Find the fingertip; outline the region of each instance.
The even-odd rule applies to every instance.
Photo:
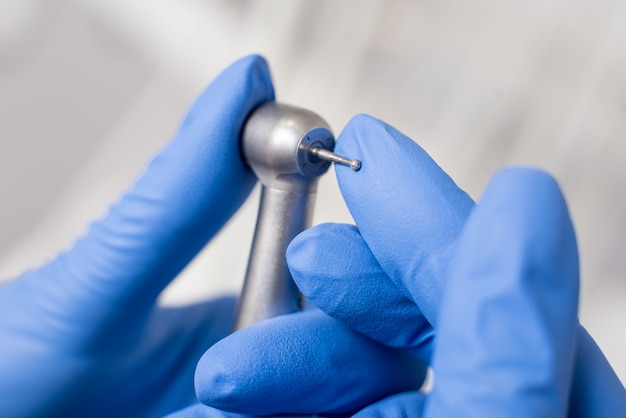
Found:
[[[260,415],[320,413],[331,414],[345,414],[363,407],[373,399],[378,399],[402,391],[419,389],[425,375],[425,366],[402,351],[388,349],[353,331],[317,310],[313,310],[274,318],[237,331],[210,348],[198,364],[195,381],[198,398],[204,403],[212,407],[232,412]],[[280,393],[280,399],[276,399],[276,393]]]
[[[241,58],[239,61],[235,62],[235,66],[239,63],[241,65],[249,67],[252,71],[258,74],[267,81],[271,82],[269,65],[266,59],[262,55],[258,54],[251,54]]]
[[[356,267],[352,261],[360,258],[361,253],[358,243],[360,236],[356,227],[350,225],[326,223],[308,229],[297,235],[287,248],[286,254],[288,267],[296,283],[304,294],[314,302],[323,300],[328,301],[329,291],[337,297],[349,291],[348,279],[359,273],[354,268],[364,268],[369,264],[361,263]],[[345,280],[331,280],[336,277]]]
[[[529,234],[542,234],[561,240],[572,257],[577,260],[578,258],[574,228],[569,212],[565,198],[556,179],[548,173],[540,169],[526,166],[511,166],[500,170],[492,177],[480,201],[481,206],[493,208],[490,215],[497,211],[515,214],[524,225],[518,225],[516,231],[530,240]]]
[[[520,416],[545,416],[565,413],[571,383],[577,322],[578,290],[578,260],[574,233],[564,200],[556,181],[543,171],[525,167],[510,167],[500,171],[492,178],[479,203],[470,216],[457,244],[441,309],[434,363],[437,380],[428,406],[431,410],[444,415],[454,415],[464,406],[485,416],[498,416],[508,411],[518,411]]]
[[[544,268],[551,266],[568,267],[567,271],[562,271],[557,276],[564,276],[573,281],[571,288],[577,300],[578,285],[578,253],[574,228],[565,199],[557,182],[551,175],[540,169],[522,166],[511,166],[498,171],[492,178],[480,200],[479,207],[472,216],[475,220],[468,223],[468,229],[481,229],[483,236],[488,230],[490,245],[483,247],[485,251],[502,251],[517,252],[525,256],[524,261],[536,263]]]
[[[263,56],[257,54],[253,54],[242,58],[234,65],[241,65],[242,69],[250,83],[250,90],[255,92],[266,101],[270,101],[275,99],[275,94],[269,65],[267,61]]]
[[[330,240],[325,240],[325,237],[335,235],[334,230],[336,224],[324,223],[307,229],[298,234],[290,243],[287,248],[286,253],[287,261],[290,269],[292,269],[292,273],[298,273],[303,270],[307,270],[312,266],[318,264],[320,255],[318,250],[319,240],[323,240],[326,246],[334,246],[334,242]]]
[[[229,378],[230,374],[225,364],[217,363],[210,363],[207,359],[211,356],[207,353],[202,356],[197,365],[194,377],[194,383],[197,399],[205,405],[211,406],[223,400],[229,402],[232,394],[235,390],[234,386]]]
[[[482,196],[497,196],[504,200],[513,200],[519,202],[535,201],[539,199],[547,199],[564,209],[566,209],[563,195],[557,182],[553,176],[541,169],[529,166],[513,165],[498,170],[491,178]]]
[[[287,261],[293,278],[304,295],[320,309],[329,315],[341,321],[353,329],[385,345],[410,349],[416,357],[424,361],[429,361],[434,331],[416,304],[398,289],[381,268],[355,226],[342,224],[322,224],[301,233],[291,244],[287,252]]]
[[[233,412],[246,413],[254,412],[263,414],[272,413],[281,408],[266,396],[271,387],[282,387],[281,375],[286,380],[292,377],[287,371],[296,366],[300,353],[290,351],[289,340],[297,336],[283,318],[261,322],[237,331],[210,347],[201,358],[197,365],[194,382],[197,397],[202,403],[211,407]],[[292,395],[295,388],[290,385],[284,389]],[[283,358],[279,363],[274,356],[284,354]]]
[[[362,313],[363,308],[374,295],[364,292],[364,285],[372,284],[365,279],[379,273],[384,275],[371,253],[364,244],[355,226],[350,225],[325,223],[303,231],[291,243],[287,250],[287,263],[292,276],[302,293],[314,304],[329,315],[344,321]],[[354,296],[362,291],[364,298]]]
[[[453,246],[473,205],[472,201],[418,144],[391,126],[370,116],[361,114],[352,118],[338,138],[336,149],[339,154],[361,160],[362,168],[358,172],[337,168],[336,175],[342,195],[364,239],[381,266],[397,287],[414,300],[431,323],[435,323],[439,297],[443,286],[444,271]]]
[[[363,409],[354,415],[353,418],[376,418],[399,417],[413,417],[418,418],[423,416],[423,412],[427,397],[422,393],[416,391],[414,392],[407,392],[394,395],[377,402]]]
[[[208,406],[200,404],[195,404],[180,410],[174,412],[164,417],[167,418],[253,418],[247,415],[234,414],[208,407]]]
[[[386,169],[385,164],[395,164],[399,161],[404,160],[408,153],[412,155],[416,154],[425,153],[419,145],[386,123],[367,114],[357,114],[351,118],[338,137],[335,152],[351,159],[358,159],[362,164],[360,170],[356,173],[352,170],[342,170],[348,167],[336,167],[338,179],[341,183],[345,176],[358,175],[361,181],[365,177],[374,176],[380,171]],[[384,152],[384,156],[376,158],[380,152]]]
[[[187,264],[216,233],[243,203],[254,186],[256,179],[251,170],[242,161],[239,144],[240,134],[248,116],[256,107],[275,97],[267,62],[257,54],[238,60],[222,72],[195,101],[173,139],[153,158],[131,189],[114,204],[103,218],[93,223],[87,235],[79,239],[70,251],[59,256],[52,267],[55,271],[61,271],[69,286],[76,286],[83,291],[75,291],[77,305],[101,308],[105,313],[111,303],[117,304],[121,299],[132,309],[136,309],[139,302],[147,309],[161,291]],[[68,295],[57,290],[58,286],[49,286],[64,301]],[[120,311],[116,320],[123,320],[128,313]]]
[[[238,136],[245,120],[252,111],[261,104],[268,101],[274,100],[275,95],[269,66],[266,60],[260,55],[249,55],[238,60],[222,71],[215,79],[197,98],[190,108],[179,129],[179,134],[189,131],[202,135],[209,135],[215,131],[223,128],[212,123],[216,115],[233,122],[233,126],[238,132],[232,132],[228,136],[235,134]],[[215,106],[216,102],[220,102],[221,106]]]

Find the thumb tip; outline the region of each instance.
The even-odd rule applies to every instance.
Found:
[[[286,251],[286,257],[289,268],[297,272],[301,271],[304,268],[313,264],[316,253],[316,245],[320,237],[320,228],[324,227],[320,225],[307,229],[298,234],[289,244]]]
[[[194,378],[194,384],[198,400],[204,404],[216,408],[226,410],[233,410],[240,406],[237,400],[241,398],[241,394],[247,392],[245,386],[246,379],[239,372],[241,368],[236,366],[249,363],[237,353],[241,350],[233,350],[226,338],[226,344],[219,342],[210,348],[202,357],[197,365]]]
[[[353,270],[350,268],[351,262],[355,255],[355,240],[361,240],[356,227],[352,225],[343,224],[325,223],[306,230],[297,235],[288,246],[286,254],[287,263],[292,277],[302,292],[310,299],[322,302],[330,296],[329,292],[337,292],[339,287],[346,282],[340,279],[349,277]],[[334,288],[328,285],[333,282]],[[351,255],[346,257],[346,251]]]
[[[269,80],[270,76],[270,70],[269,65],[267,61],[262,55],[258,54],[252,54],[242,58],[234,64],[240,64],[245,67],[249,71],[261,77]]]
[[[489,184],[488,188],[497,187],[513,192],[539,190],[558,196],[562,197],[561,191],[557,182],[554,177],[547,172],[539,168],[526,165],[511,165],[501,169],[494,174]]]
[[[557,181],[552,175],[538,168],[527,166],[510,166],[502,169],[493,176],[484,192],[479,205],[490,209],[491,212],[496,211],[503,213],[516,214],[526,219],[527,224],[552,225],[555,232],[559,230],[558,226],[569,235],[574,235],[573,227],[565,198]]]

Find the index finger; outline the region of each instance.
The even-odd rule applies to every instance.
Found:
[[[356,173],[345,167],[336,167],[336,173],[341,192],[362,236],[378,262],[396,286],[415,302],[431,325],[436,326],[436,318],[446,270],[456,240],[474,203],[418,144],[383,122],[366,115],[357,115],[347,125],[339,136],[336,147],[337,153],[362,160],[362,169]]]

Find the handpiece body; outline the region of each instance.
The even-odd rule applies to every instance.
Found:
[[[270,101],[254,111],[246,123],[242,137],[241,147],[244,158],[261,183],[261,200],[243,288],[238,307],[235,328],[239,329],[271,317],[296,311],[301,307],[300,294],[288,270],[285,253],[288,245],[296,235],[311,225],[318,178],[328,170],[330,163],[315,156],[311,149],[333,151],[335,141],[329,126],[321,117],[307,110]]]

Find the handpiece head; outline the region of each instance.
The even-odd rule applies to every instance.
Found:
[[[335,139],[326,121],[313,112],[300,108],[270,101],[256,109],[251,115],[245,125],[242,138],[242,149],[245,160],[264,186],[272,188],[293,191],[309,187],[313,181],[327,171],[331,163],[314,155],[310,149],[322,149],[330,152],[334,149]]]
[[[242,149],[244,158],[264,186],[287,191],[296,191],[314,187],[315,179],[326,172],[332,162],[348,166],[355,171],[361,170],[360,160],[351,160],[333,153],[335,140],[329,126],[324,119],[312,112],[301,108],[274,102],[269,102],[256,109],[249,118],[244,128],[242,140]]]

